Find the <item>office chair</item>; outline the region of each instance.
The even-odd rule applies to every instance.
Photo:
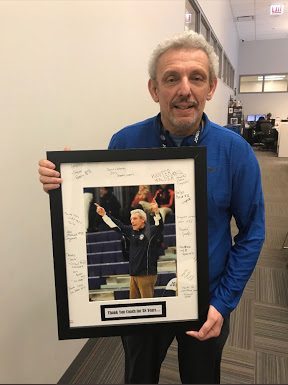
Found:
[[[263,120],[259,124],[260,130],[259,135],[260,143],[264,144],[263,149],[265,149],[276,150],[277,146],[278,133],[277,130],[273,129],[273,126],[271,122]]]

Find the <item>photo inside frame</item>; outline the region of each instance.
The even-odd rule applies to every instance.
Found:
[[[174,184],[164,185],[152,184],[149,185],[86,187],[83,190],[83,195],[85,218],[89,301],[102,301],[125,300],[131,298],[130,291],[131,270],[136,262],[130,254],[130,241],[128,236],[117,227],[110,228],[97,212],[97,205],[104,208],[109,217],[116,222],[120,221],[123,226],[131,228],[131,211],[139,209],[146,213],[145,233],[149,237],[150,231],[156,228],[157,232],[153,239],[152,246],[146,258],[150,258],[146,262],[155,264],[157,273],[156,281],[154,287],[153,297],[157,298],[177,296],[177,259],[175,215]],[[163,224],[160,231],[155,227],[154,214],[150,207],[152,202],[157,202]],[[140,272],[141,276],[149,275],[149,270]],[[143,241],[141,233],[138,242],[140,248]],[[145,294],[141,293],[140,298],[148,298]]]

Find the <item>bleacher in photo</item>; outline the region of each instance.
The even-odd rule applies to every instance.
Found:
[[[111,230],[87,233],[87,257],[89,290],[89,300],[92,301],[122,299],[129,299],[129,284],[130,280],[129,271],[129,262],[123,258],[121,239],[121,233]],[[176,277],[176,244],[175,223],[164,223],[164,241],[165,249],[159,258],[158,263],[158,276],[155,288],[155,297],[171,296],[175,296],[175,291],[166,289],[168,282],[172,279]]]

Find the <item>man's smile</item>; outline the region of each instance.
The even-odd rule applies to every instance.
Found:
[[[184,110],[190,109],[194,107],[193,105],[174,105],[173,107],[177,109]]]
[[[197,102],[193,101],[187,101],[181,100],[177,101],[177,100],[171,103],[173,109],[174,108],[180,110],[189,110],[197,106]]]

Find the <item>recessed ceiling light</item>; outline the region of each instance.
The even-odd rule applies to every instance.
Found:
[[[282,80],[286,78],[286,75],[265,75],[265,80]],[[263,76],[258,76],[258,81],[262,81],[263,80]]]

